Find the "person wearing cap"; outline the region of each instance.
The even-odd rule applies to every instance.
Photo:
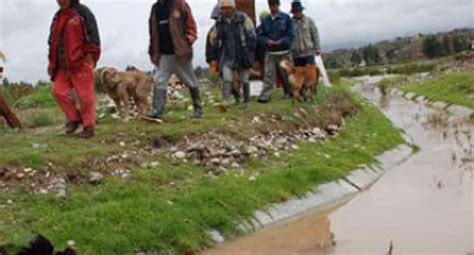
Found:
[[[320,55],[320,40],[318,30],[314,21],[303,13],[304,8],[300,0],[296,0],[292,2],[291,12],[293,15],[293,21],[295,29],[295,39],[293,42],[291,49],[294,63],[296,67],[303,67],[308,66],[316,71],[315,55]]]
[[[275,83],[280,62],[285,59],[291,59],[291,55],[290,48],[295,37],[292,18],[289,15],[280,11],[280,0],[268,0],[271,15],[262,20],[261,28],[257,31],[258,43],[265,48],[264,75],[264,85],[258,101],[261,103],[266,103],[270,101],[273,87]],[[284,81],[285,96],[289,98],[291,89],[287,86],[290,84]]]
[[[218,70],[221,72],[223,79],[222,93],[223,97],[223,105],[228,107],[231,92],[234,96],[237,105],[240,103],[241,96],[239,84],[243,84],[244,100],[245,107],[250,107],[250,81],[249,83],[250,69],[254,63],[255,59],[256,37],[255,28],[251,19],[243,12],[236,10],[235,0],[220,0],[219,4],[220,14],[215,23],[216,32],[210,56],[210,65],[212,70]]]
[[[49,58],[48,73],[53,84],[52,89],[52,93],[67,118],[67,122],[65,131],[67,135],[71,135],[75,133],[82,124],[83,130],[78,136],[82,138],[92,138],[95,134],[95,127],[96,103],[94,87],[95,83],[94,74],[94,70],[101,53],[100,42],[100,37],[96,20],[92,12],[84,5],[79,3],[79,0],[57,0],[60,9],[55,15],[52,22],[48,43],[49,47],[48,60]],[[76,103],[71,96],[73,89],[80,104],[80,109],[77,109]]]
[[[200,94],[201,88],[197,80],[192,63],[193,53],[192,46],[197,39],[197,26],[189,5],[183,0],[158,0],[152,7],[149,22],[150,41],[149,46],[149,54],[151,61],[156,66],[155,75],[155,83],[153,95],[153,108],[151,112],[146,115],[150,118],[159,119],[164,115],[167,98],[167,93],[168,81],[173,73],[189,88],[190,93],[193,103],[193,118],[201,118],[203,114],[201,99]]]

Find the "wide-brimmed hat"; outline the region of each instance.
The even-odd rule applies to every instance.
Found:
[[[291,5],[291,11],[292,13],[295,12],[304,10],[304,7],[301,1],[297,0],[295,1],[293,1]]]

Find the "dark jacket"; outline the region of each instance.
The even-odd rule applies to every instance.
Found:
[[[237,12],[231,22],[231,24],[225,24],[225,21],[223,17],[219,17],[216,22],[214,29],[209,35],[209,51],[206,57],[207,61],[217,60],[219,61],[220,71],[225,63],[223,62],[231,56],[225,56],[226,53],[232,52],[233,58],[231,68],[250,68],[253,64],[255,60],[256,36],[255,29],[252,21],[244,12]],[[236,29],[232,30],[233,34],[226,37],[225,26],[229,26]],[[234,49],[225,49],[225,45],[235,45]]]
[[[48,54],[49,63],[48,70],[53,81],[59,67],[71,71],[77,69],[86,61],[86,57],[90,56],[95,65],[98,61],[101,53],[100,43],[100,37],[96,20],[91,11],[85,6],[76,2],[69,8],[57,12],[53,19],[48,42],[49,46],[49,56]]]
[[[294,31],[293,22],[291,18],[287,13],[280,12],[275,15],[275,20],[271,15],[262,20],[260,27],[257,32],[258,39],[259,45],[263,47],[268,51],[273,52],[290,50],[293,41],[295,36]],[[268,43],[269,39],[280,43],[277,47],[270,47]]]
[[[180,60],[185,60],[183,61],[191,60],[193,55],[192,45],[197,39],[197,26],[189,6],[184,0],[166,0],[168,1],[172,1],[170,10],[169,23],[170,32],[172,38],[168,38],[173,42],[176,57]],[[152,61],[156,66],[159,66],[161,55],[159,43],[158,20],[156,9],[159,3],[155,3],[152,8],[149,23],[150,42],[149,45],[149,54]]]

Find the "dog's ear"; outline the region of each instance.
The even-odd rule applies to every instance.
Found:
[[[100,81],[102,85],[102,86],[106,86],[110,85],[108,83],[111,69],[109,68],[105,68],[101,71],[100,76]]]

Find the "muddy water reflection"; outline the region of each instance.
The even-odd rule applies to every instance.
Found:
[[[280,255],[298,254],[301,255],[320,255],[333,253],[334,249],[334,236],[331,231],[331,224],[328,215],[336,209],[332,208],[319,213],[313,214],[295,221],[287,222],[269,228],[249,237],[245,237],[210,251],[205,252],[204,255],[230,255],[234,254],[245,255],[265,254]]]
[[[355,90],[377,106],[420,147],[420,151],[405,162],[391,170],[373,186],[346,204],[328,211],[311,215],[290,223],[285,223],[224,245],[204,254],[387,254],[392,245],[393,254],[466,254],[474,251],[474,192],[473,188],[474,162],[473,123],[422,105],[396,96],[382,97],[375,85],[364,85]]]
[[[387,252],[389,244],[393,241],[394,254],[465,254],[474,250],[474,240],[473,233],[474,225],[473,154],[472,124],[467,123],[460,118],[451,117],[444,113],[404,99],[400,97],[388,97],[383,99],[374,86],[363,86],[357,91],[375,104],[379,105],[384,113],[398,126],[404,129],[420,148],[420,152],[388,173],[369,190],[360,195],[330,215],[337,243],[335,254],[360,253],[382,253]]]

